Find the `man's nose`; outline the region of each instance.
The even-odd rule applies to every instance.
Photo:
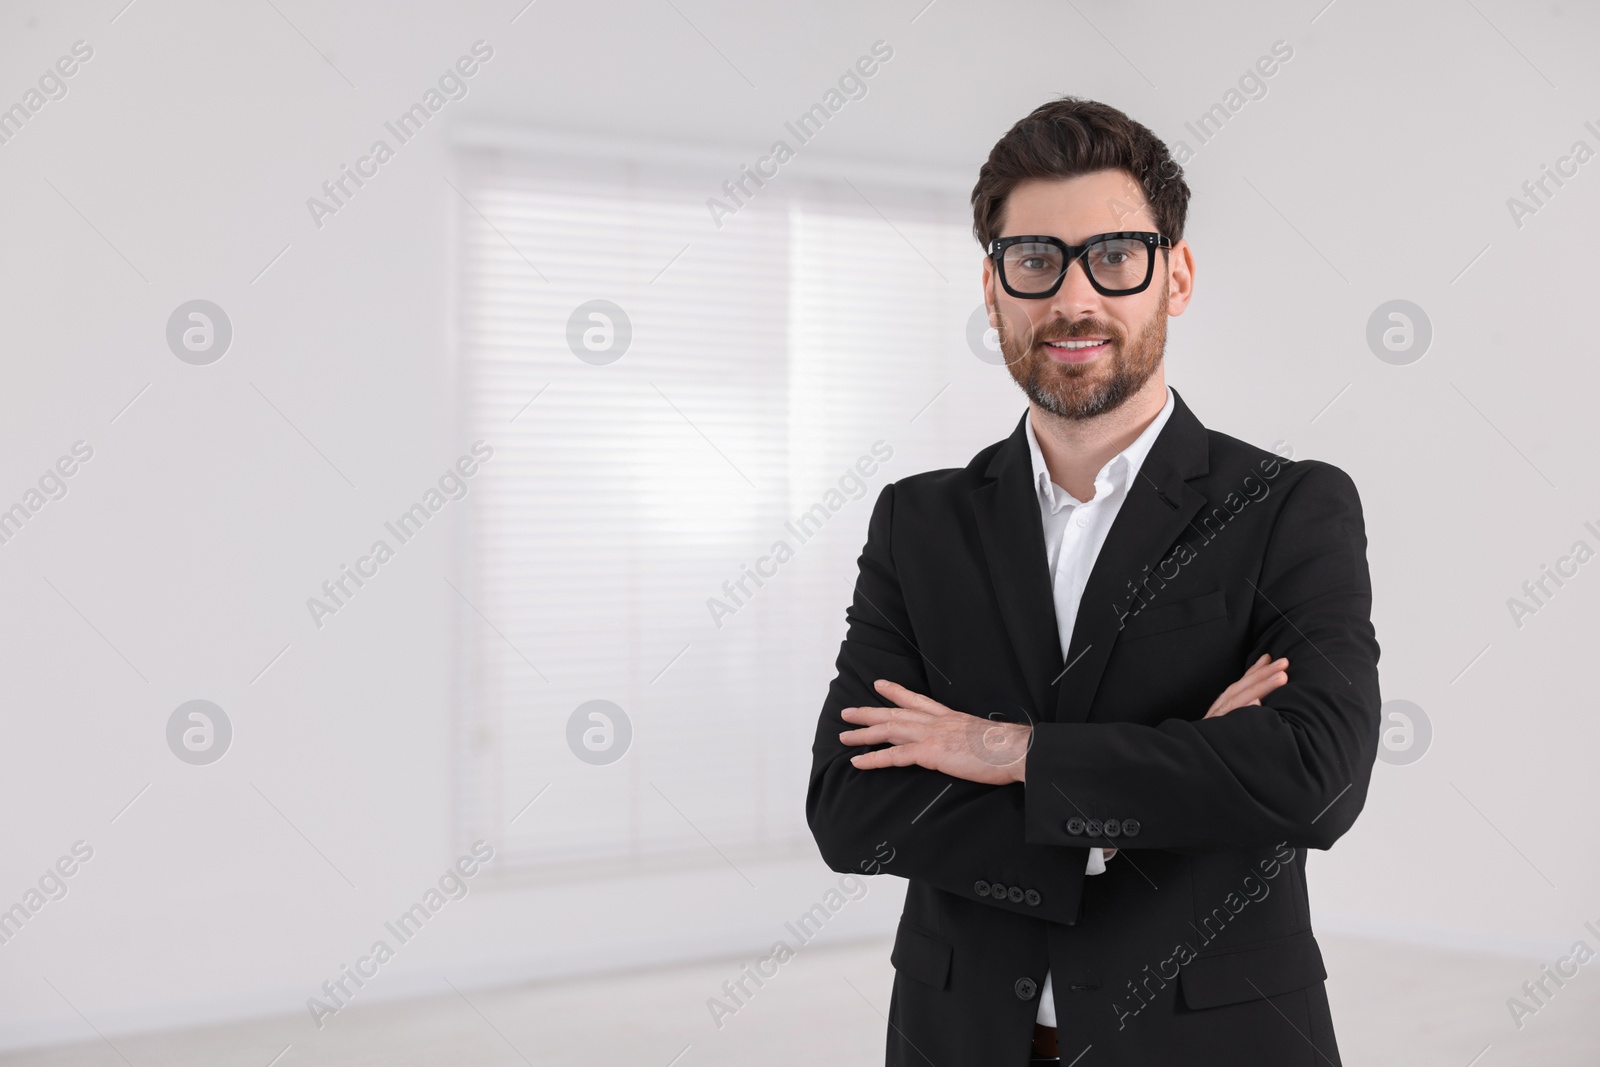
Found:
[[[1097,311],[1101,306],[1102,297],[1094,288],[1089,278],[1084,257],[1080,256],[1069,265],[1061,286],[1052,300],[1052,308],[1067,319],[1076,319],[1087,311]]]

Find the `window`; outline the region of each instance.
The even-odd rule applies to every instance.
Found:
[[[964,328],[979,296],[964,196],[853,180],[802,180],[788,172],[715,228],[705,198],[722,184],[693,169],[477,149],[460,155],[457,180],[461,441],[486,440],[495,453],[472,483],[459,551],[458,833],[493,840],[507,867],[561,877],[643,865],[739,863],[813,850],[802,812],[812,734],[844,628],[844,615],[871,506],[883,484],[921,469],[897,458],[841,495],[845,502],[804,542],[786,526],[819,502],[878,441],[906,456],[905,432],[940,439],[957,409],[929,402],[952,380],[951,366],[992,379],[997,372],[967,351]],[[619,704],[633,726],[627,756],[605,767],[582,763],[567,747],[568,716],[594,698]],[[603,366],[580,360],[568,345],[568,320],[580,305],[601,298],[621,307],[633,332],[624,356]],[[794,551],[763,584],[727,591],[781,539]],[[1007,383],[994,392],[1000,419],[1014,423],[1021,401]],[[712,597],[730,611],[714,619]]]

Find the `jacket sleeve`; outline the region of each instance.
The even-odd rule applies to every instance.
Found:
[[[807,802],[807,820],[824,859],[833,870],[854,873],[886,873],[922,881],[965,898],[1040,918],[1069,924],[1076,921],[1089,846],[1106,842],[1027,843],[1024,832],[1025,790],[1021,782],[1003,786],[980,785],[920,767],[859,770],[848,759],[873,748],[843,744],[839,732],[856,728],[839,716],[846,706],[885,706],[872,684],[879,678],[893,680],[919,693],[929,693],[928,675],[939,668],[923,658],[897,575],[894,548],[895,484],[884,487],[873,510],[853,598],[846,612],[847,630],[817,728]]]
[[[1251,606],[1249,664],[1265,653],[1290,659],[1289,681],[1255,705],[1212,719],[1169,718],[1154,727],[1127,722],[1037,724],[1026,770],[1027,841],[1040,844],[1102,844],[1196,852],[1271,846],[1286,840],[1291,846],[1327,849],[1351,826],[1364,804],[1380,733],[1379,650],[1370,618],[1371,590],[1361,505],[1352,479],[1337,467],[1306,461],[1310,469],[1288,491],[1264,549]],[[1109,841],[1067,832],[1073,815],[1083,822],[1136,819],[1138,836]]]

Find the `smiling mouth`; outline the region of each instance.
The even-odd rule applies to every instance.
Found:
[[[1074,338],[1049,341],[1043,342],[1049,350],[1052,359],[1064,362],[1085,362],[1106,351],[1112,342],[1106,338]]]

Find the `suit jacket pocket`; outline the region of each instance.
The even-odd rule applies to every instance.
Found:
[[[1207,1008],[1270,997],[1304,988],[1327,978],[1320,951],[1311,930],[1212,956],[1197,956],[1182,967],[1180,980],[1185,1002],[1192,1009]]]
[[[1228,614],[1224,591],[1219,589],[1194,597],[1171,603],[1151,606],[1128,618],[1121,631],[1120,638],[1123,642],[1191,626],[1218,619],[1225,619]]]
[[[940,989],[945,988],[948,982],[952,952],[950,945],[902,922],[899,926],[890,962],[898,972]]]

